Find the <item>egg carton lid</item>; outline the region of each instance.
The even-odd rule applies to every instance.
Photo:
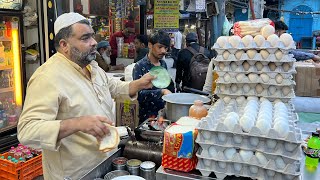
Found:
[[[272,178],[277,177],[276,179],[286,179],[284,178],[290,176],[290,179],[295,180],[300,180],[301,178],[301,172],[297,175],[293,175],[281,173],[272,170],[256,167],[258,168],[258,172],[257,173],[253,173],[250,171],[250,167],[255,167],[257,166],[243,164],[237,163],[227,163],[220,161],[212,161],[216,163],[210,163],[212,164],[210,168],[206,167],[201,160],[200,156],[198,159],[200,159],[197,165],[196,169],[200,171],[203,176],[209,176],[211,172],[214,172],[219,179],[219,177],[223,178],[227,175],[233,175],[238,176],[247,177],[255,179],[269,179],[272,177],[267,176],[267,171],[271,171],[273,176],[274,177]],[[240,164],[241,166],[241,170],[237,171],[232,167],[231,166],[235,164]],[[223,168],[219,167],[218,163],[225,163],[226,168]]]
[[[267,154],[271,156],[274,156],[273,158],[269,157],[269,159],[275,159],[274,157],[278,157],[279,156],[284,157],[290,160],[293,160],[292,162],[297,160],[300,161],[302,157],[302,151],[301,146],[300,148],[301,143],[291,143],[280,141],[276,141],[276,147],[272,148],[267,147],[266,142],[267,142],[264,138],[259,138],[259,142],[257,146],[252,145],[250,142],[250,137],[244,138],[243,137],[241,143],[237,143],[232,139],[236,137],[227,138],[226,143],[224,144],[218,143],[221,141],[208,141],[203,139],[198,135],[196,141],[203,149],[207,149],[211,146],[227,148],[232,148],[241,149],[245,150],[258,151],[264,154]],[[203,153],[207,153],[206,151],[202,151]],[[202,130],[200,130],[199,133],[202,133]],[[286,150],[290,148],[290,151]]]
[[[264,73],[267,74],[270,78],[274,79],[279,73],[281,75],[283,79],[293,79],[293,78],[292,74],[288,73],[280,73],[274,72],[270,72],[268,73]],[[227,74],[229,74],[231,78],[236,78],[236,76],[240,73],[236,72],[230,72],[216,71],[219,77],[218,78],[218,79],[223,77]],[[260,72],[253,72],[253,74],[263,74]],[[251,74],[249,73],[244,73],[247,74]]]
[[[239,153],[235,153],[232,158],[230,160],[226,158],[223,152],[224,151],[218,151],[216,157],[207,157],[210,156],[206,153],[201,153],[203,152],[207,152],[199,148],[196,154],[197,157],[206,160],[211,160],[220,162],[233,163],[239,163],[239,164],[251,166],[251,165],[256,166],[259,168],[271,170],[278,172],[278,173],[287,174],[291,175],[296,176],[300,175],[300,162],[299,160],[295,160],[284,158],[282,158],[284,161],[286,165],[283,169],[284,170],[280,170],[276,165],[274,160],[278,156],[274,156],[265,154],[267,160],[268,160],[267,164],[264,165],[260,164],[256,156],[254,155],[247,161],[242,160],[242,159]],[[269,159],[272,158],[274,158],[273,159]]]

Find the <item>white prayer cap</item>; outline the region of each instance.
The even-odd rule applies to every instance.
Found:
[[[65,13],[59,16],[56,20],[54,24],[54,29],[55,35],[62,29],[69,26],[74,24],[82,20],[86,19],[85,17],[77,13],[71,12],[69,13]]]

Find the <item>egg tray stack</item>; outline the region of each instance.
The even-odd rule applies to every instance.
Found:
[[[258,179],[301,179],[300,172],[301,149],[300,145],[302,141],[301,134],[301,130],[295,126],[295,122],[298,121],[291,99],[295,97],[294,90],[295,81],[294,83],[292,75],[296,73],[294,65],[295,59],[289,54],[289,50],[293,48],[294,44],[292,43],[286,47],[281,41],[275,42],[264,41],[259,46],[253,41],[245,45],[241,41],[237,45],[226,42],[224,46],[219,46],[217,42],[213,48],[217,51],[218,55],[214,60],[215,70],[218,74],[216,93],[220,98],[210,110],[208,116],[202,119],[198,126],[199,134],[196,141],[200,146],[197,155],[199,161],[197,167],[203,176],[208,176],[213,171],[218,178],[222,179],[228,175],[233,175]],[[259,102],[258,108],[256,113],[260,113],[260,108],[264,100],[272,104],[272,110],[271,114],[275,114],[277,110],[275,107],[278,102],[285,104],[288,123],[285,135],[281,133],[281,126],[276,126],[278,119],[276,120],[276,115],[272,116],[272,124],[268,131],[264,130],[256,124],[258,118],[254,117],[254,126],[245,132],[239,122],[230,128],[229,124],[225,124],[226,119],[231,112],[237,113],[238,119],[243,116],[246,110],[245,105],[252,100]],[[231,156],[229,152],[233,152]]]
[[[234,48],[228,43],[222,48],[216,43],[213,48],[217,51],[218,55],[214,60],[215,70],[219,76],[215,93],[218,95],[235,97],[243,95],[250,96],[266,97],[271,100],[279,98],[283,99],[286,102],[295,97],[294,90],[294,83],[292,74],[296,74],[294,63],[295,60],[291,54],[289,54],[289,47],[285,47],[282,42],[278,42],[277,48],[272,47],[268,41],[266,41],[259,47],[253,42],[245,47],[242,42],[239,43],[238,48]]]
[[[232,111],[242,116],[245,108],[242,104],[246,104],[248,100],[242,101],[231,100],[227,104],[220,98],[209,111],[208,116],[202,119],[198,126],[199,134],[196,141],[201,147],[197,153],[198,161],[197,169],[206,177],[213,171],[218,178],[223,178],[227,175],[234,175],[262,179],[300,179],[300,166],[301,150],[300,145],[302,141],[301,134],[301,130],[295,127],[293,123],[297,120],[297,116],[291,103],[286,104],[289,117],[289,131],[284,138],[272,127],[268,132],[264,133],[256,126],[252,127],[249,132],[243,132],[241,126],[237,123],[232,129],[228,128],[229,126],[224,124],[225,117]],[[248,150],[255,153],[248,159],[243,159],[240,155],[241,150]],[[227,158],[226,150],[234,148],[238,151],[232,156]],[[264,161],[258,158],[259,154],[264,157]]]

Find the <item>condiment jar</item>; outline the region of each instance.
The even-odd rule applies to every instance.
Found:
[[[136,159],[131,159],[126,162],[127,168],[127,169],[131,175],[135,175],[139,176],[139,169],[141,162],[140,160]]]
[[[202,117],[206,117],[208,113],[208,112],[207,108],[203,106],[203,102],[200,100],[195,100],[193,105],[189,108],[189,116],[197,119],[201,119]]]
[[[156,175],[155,168],[155,163],[151,161],[146,161],[140,164],[140,176],[146,179],[147,180],[155,180]]]
[[[113,170],[126,170],[126,163],[128,159],[124,157],[118,157],[114,159],[113,158],[112,164]]]

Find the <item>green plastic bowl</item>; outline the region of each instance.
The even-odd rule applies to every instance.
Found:
[[[155,66],[151,68],[149,72],[150,72],[151,75],[156,76],[156,79],[153,80],[152,83],[155,87],[160,88],[166,88],[170,85],[171,81],[171,78],[167,70],[161,66]]]

